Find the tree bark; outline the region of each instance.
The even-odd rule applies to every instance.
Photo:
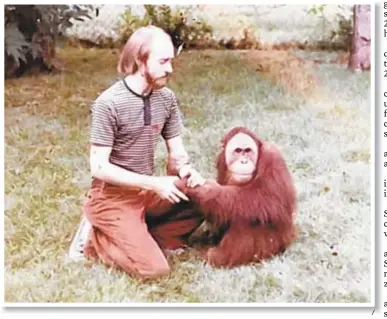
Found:
[[[354,5],[353,10],[353,32],[351,48],[350,57],[348,66],[350,70],[355,71],[360,71],[369,70],[371,66],[371,5]]]

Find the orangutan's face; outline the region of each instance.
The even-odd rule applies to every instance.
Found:
[[[256,143],[250,136],[243,133],[238,133],[226,144],[225,152],[226,164],[228,168],[229,182],[234,184],[238,184],[245,183],[251,180],[253,176],[255,170],[258,157],[258,147]]]

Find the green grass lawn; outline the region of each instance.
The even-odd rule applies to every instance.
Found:
[[[109,50],[65,48],[58,52],[67,65],[67,71],[61,74],[32,76],[5,81],[5,302],[196,302],[315,302],[362,303],[371,301],[371,235],[370,162],[371,128],[370,73],[350,73],[345,67],[333,64],[319,64],[313,71],[321,91],[317,98],[305,98],[292,93],[279,84],[275,85],[255,71],[255,67],[242,61],[238,52],[184,52],[178,59],[171,87],[177,94],[186,123],[185,144],[195,166],[204,176],[215,177],[214,161],[222,135],[234,125],[246,125],[263,139],[275,143],[283,152],[295,179],[299,197],[299,210],[296,221],[300,228],[300,237],[285,254],[266,262],[227,270],[210,268],[188,251],[168,256],[173,270],[170,276],[153,281],[137,282],[122,272],[88,262],[66,263],[66,255],[81,218],[82,205],[90,182],[88,162],[89,105],[96,96],[116,80],[117,52]],[[157,173],[162,174],[165,167],[166,148],[160,143],[157,152]],[[301,53],[306,60],[310,56]]]

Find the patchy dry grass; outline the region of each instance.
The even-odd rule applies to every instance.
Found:
[[[90,178],[88,168],[89,105],[98,93],[115,81],[117,52],[108,50],[63,49],[59,53],[69,69],[63,74],[33,76],[5,82],[5,298],[7,302],[301,302],[369,302],[371,293],[370,160],[370,73],[351,73],[341,65],[322,63],[311,69],[324,92],[317,101],[287,90],[259,74],[251,65],[244,62],[238,52],[184,52],[176,63],[176,75],[171,85],[179,98],[186,123],[185,144],[195,166],[206,176],[214,176],[214,160],[222,135],[234,125],[246,125],[263,138],[277,144],[284,153],[294,176],[299,196],[299,210],[297,221],[300,228],[300,238],[285,254],[260,265],[251,265],[230,270],[213,269],[199,260],[189,251],[169,256],[173,271],[170,276],[153,281],[137,282],[121,272],[88,262],[66,263],[66,255],[81,216],[81,209]],[[163,173],[166,148],[160,143],[157,152],[158,173]],[[303,59],[314,60],[314,56],[304,54]]]
[[[270,80],[276,85],[281,86],[288,91],[306,98],[317,98],[323,89],[314,73],[314,63],[308,63],[304,60],[298,57],[290,51],[276,50],[249,50],[242,53],[247,62],[258,72]]]

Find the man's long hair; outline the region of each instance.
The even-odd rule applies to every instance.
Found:
[[[118,65],[117,70],[120,74],[127,75],[133,74],[137,72],[139,67],[136,61],[143,63],[145,63],[150,53],[152,43],[154,38],[161,36],[167,36],[170,40],[170,36],[162,29],[152,25],[147,26],[139,28],[132,34],[126,43],[121,53]]]

